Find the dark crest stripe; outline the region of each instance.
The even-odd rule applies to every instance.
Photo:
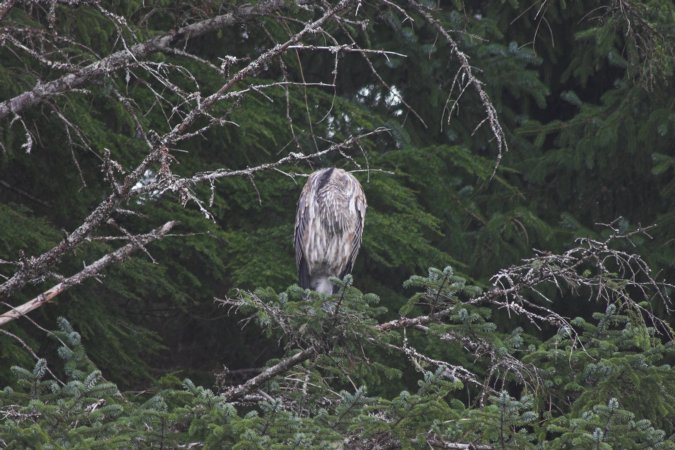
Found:
[[[329,168],[321,175],[317,183],[316,192],[319,192],[328,182],[334,170],[334,168]]]

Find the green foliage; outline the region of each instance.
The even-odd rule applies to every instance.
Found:
[[[612,303],[604,313],[595,313],[593,323],[577,317],[571,324],[584,332],[578,336],[563,330],[544,343],[523,359],[527,362],[531,362],[550,374],[547,386],[555,402],[565,402],[576,415],[591,410],[594,406],[612,397],[622,405],[630,405],[633,412],[659,426],[669,430],[672,426],[668,418],[675,414],[675,398],[670,385],[675,382],[675,372],[666,361],[672,361],[675,350],[671,342],[666,345],[656,336],[654,328],[636,325],[628,315],[619,313]]]
[[[218,393],[185,379],[182,383],[168,380],[142,395],[121,393],[87,358],[80,336],[65,319],[59,319],[59,331],[49,334],[58,341],[65,381],[51,376],[46,359],[39,359],[31,368],[13,367],[14,381],[0,392],[0,412],[6,419],[0,425],[0,441],[4,448],[46,447],[131,448],[198,446],[202,448],[368,448],[382,444],[397,448],[427,448],[452,443],[472,443],[479,448],[517,449],[540,448],[642,448],[675,449],[673,430],[675,377],[665,361],[672,357],[672,341],[664,343],[645,323],[624,313],[629,310],[611,303],[604,313],[596,313],[591,321],[579,319],[543,342],[519,328],[501,334],[490,320],[492,308],[473,305],[485,292],[447,269],[430,269],[428,277],[411,277],[406,286],[418,289],[405,309],[426,308],[447,319],[422,333],[430,343],[422,354],[408,344],[417,341],[411,328],[399,348],[399,333],[379,331],[376,319],[384,313],[377,296],[356,290],[351,276],[332,280],[340,286],[339,292],[331,297],[294,286],[279,294],[263,288],[227,301],[273,336],[283,341],[292,355],[296,348],[315,348],[318,356],[288,370],[281,376],[264,381],[264,395],[241,403],[228,401],[230,390]],[[379,384],[402,382],[393,349],[407,355],[414,371],[415,388],[384,394]],[[457,355],[443,351],[449,336],[463,342],[463,351],[490,362],[459,367]],[[509,368],[496,378],[491,376],[505,361]],[[492,388],[501,385],[510,391]],[[487,385],[475,380],[485,378]],[[520,371],[527,366],[530,374]]]
[[[0,335],[0,385],[4,385],[0,447],[175,447],[197,442],[208,448],[336,448],[364,435],[372,445],[425,448],[429,439],[482,443],[498,448],[672,448],[673,399],[673,347],[634,312],[583,303],[586,292],[546,288],[552,310],[575,318],[572,330],[533,327],[497,308],[469,302],[485,292],[491,276],[539,249],[557,253],[579,235],[603,239],[611,232],[595,225],[614,221],[621,232],[636,224],[658,224],[649,238],[635,237],[624,249],[641,254],[665,281],[675,276],[675,115],[673,111],[673,3],[663,0],[613,2],[455,2],[425,4],[466,53],[495,106],[510,148],[495,172],[494,137],[486,125],[482,100],[457,77],[457,56],[422,16],[378,3],[360,3],[358,23],[327,24],[325,30],[345,42],[403,53],[404,57],[342,53],[334,80],[334,52],[290,52],[238,86],[287,80],[334,83],[336,87],[278,87],[220,103],[211,112],[231,122],[171,148],[176,176],[218,168],[241,169],[298,152],[307,153],[359,132],[385,125],[391,133],[363,142],[355,151],[281,169],[249,178],[231,178],[190,188],[207,205],[211,220],[195,204],[170,193],[161,198],[150,195],[123,205],[123,211],[42,278],[5,302],[20,305],[115,248],[120,241],[97,238],[145,231],[172,218],[180,222],[174,235],[62,295],[30,316],[42,327],[60,328],[58,345],[28,320],[17,320],[6,329],[51,362],[63,358],[54,378],[9,335]],[[0,277],[10,276],[21,262],[54,246],[114,189],[100,171],[107,152],[120,166],[119,177],[148,154],[135,119],[117,97],[128,96],[143,128],[165,133],[190,106],[168,107],[180,97],[157,80],[137,69],[115,73],[6,119],[0,128]],[[369,200],[362,250],[354,269],[356,284],[344,279],[339,297],[330,299],[289,286],[295,278],[292,249],[294,211],[305,173],[328,164],[355,170]],[[45,36],[60,40],[73,62],[88,63],[136,42],[229,10],[234,4],[127,1],[105,5],[130,27],[119,26],[94,6],[56,2],[53,29],[47,9],[17,2],[2,20],[6,27],[35,27],[26,42]],[[179,54],[159,52],[151,56],[177,88],[209,95],[248,60],[284,38],[315,12],[286,3],[281,17],[259,19],[190,40],[185,49],[219,67],[226,55],[241,59],[221,71]],[[271,380],[265,389],[274,398],[242,408],[206,388],[223,365],[235,370],[267,366],[309,344],[328,352],[288,374],[300,385]],[[66,73],[30,58],[5,39],[0,49],[0,100]],[[428,325],[428,334],[408,329],[404,348],[400,334],[374,331],[376,321],[444,312],[439,321]],[[254,290],[240,295],[241,310],[256,319],[242,331],[239,320],[213,300],[236,288]],[[493,391],[478,398],[477,384],[453,374],[451,363],[488,382]],[[119,393],[130,388],[151,389],[157,375],[166,376],[150,396]],[[666,315],[665,306],[642,297],[644,310]],[[324,35],[312,35],[306,43],[327,46]],[[531,369],[540,378],[519,376],[512,368]],[[166,379],[195,379],[178,388]],[[399,350],[418,348],[428,359]],[[145,176],[154,178],[161,168],[154,166]],[[77,332],[56,318],[66,316]]]
[[[443,436],[447,439],[464,441],[477,439],[494,443],[496,448],[508,449],[527,448],[536,448],[537,440],[541,444],[540,436],[535,431],[539,429],[539,414],[533,410],[533,398],[526,395],[518,400],[513,398],[504,390],[489,398],[489,404],[483,408],[463,411],[464,419],[445,427],[437,427],[439,436]]]
[[[641,448],[650,448],[659,449],[675,447],[672,439],[664,440],[665,432],[654,428],[647,419],[635,420],[635,414],[622,408],[616,398],[611,398],[606,405],[598,404],[577,418],[557,418],[547,429],[554,434],[561,434],[551,442],[550,448],[555,449],[575,448],[584,449]]]

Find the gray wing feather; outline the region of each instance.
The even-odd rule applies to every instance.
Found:
[[[294,242],[296,265],[299,276],[299,285],[304,288],[309,288],[309,270],[304,256],[303,247],[304,237],[309,219],[308,214],[308,205],[310,193],[309,184],[306,184],[301,193],[298,203],[294,234]]]
[[[351,241],[352,246],[350,254],[348,258],[346,266],[341,275],[340,273],[340,278],[344,277],[346,274],[351,272],[362,242],[362,237],[367,205],[365,195],[359,185],[355,197],[355,205],[358,216],[357,215],[356,227]]]

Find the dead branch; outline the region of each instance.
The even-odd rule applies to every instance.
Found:
[[[496,448],[494,446],[481,444],[448,442],[442,440],[436,437],[429,437],[427,440],[427,444],[432,448],[450,449],[459,450],[493,450]]]
[[[525,318],[536,327],[545,324],[574,330],[567,319],[545,305],[551,302],[542,291],[542,287],[554,285],[561,292],[565,289],[575,293],[584,288],[589,291],[589,299],[616,305],[623,310],[633,310],[663,333],[669,335],[670,326],[632,299],[629,291],[634,290],[644,299],[655,298],[669,310],[671,303],[664,290],[674,285],[654,280],[648,264],[637,255],[610,248],[610,244],[617,240],[628,240],[635,234],[646,234],[646,229],[640,229],[625,235],[613,234],[604,241],[582,238],[577,240],[577,246],[561,254],[542,253],[524,260],[522,265],[509,267],[498,272],[492,279],[493,287],[487,292],[464,302],[471,305],[488,304]],[[427,324],[440,321],[453,313],[457,309],[455,305],[434,313],[410,318],[401,318],[378,325],[377,330],[384,331],[403,328],[419,328]],[[536,298],[540,299],[544,304],[537,303]]]
[[[16,0],[6,0],[0,4],[0,20],[2,20],[11,9],[14,5],[16,2]]]
[[[421,366],[419,361],[444,369],[444,376],[452,380],[458,379],[464,382],[471,383],[482,388],[483,383],[479,381],[476,375],[467,369],[461,366],[451,364],[445,361],[438,360],[431,358],[409,345],[404,338],[404,343],[401,347],[393,344],[383,344],[387,348],[402,353],[412,362],[416,369],[422,371],[426,370]]]
[[[213,106],[217,102],[221,100],[223,95],[231,89],[236,84],[247,77],[252,75],[259,71],[267,63],[287,50],[290,46],[299,42],[301,38],[308,34],[316,31],[325,23],[335,15],[345,9],[357,0],[341,0],[338,4],[328,10],[318,19],[305,25],[303,29],[290,37],[286,42],[278,44],[265,52],[234,75],[214,93],[207,97],[188,113],[185,118],[160,140],[163,145],[167,146],[175,142],[178,137],[184,134],[187,130],[202,114]]]
[[[238,170],[218,169],[208,172],[198,173],[188,178],[179,178],[171,180],[161,180],[156,183],[145,186],[138,193],[152,192],[157,191],[162,193],[168,190],[173,191],[179,191],[197,183],[210,182],[221,178],[246,176],[249,177],[260,171],[271,170],[283,165],[312,159],[316,159],[328,154],[338,152],[352,147],[361,140],[379,134],[388,132],[389,130],[385,128],[377,128],[375,130],[354,136],[350,136],[343,141],[332,145],[325,149],[308,154],[298,153],[293,152],[275,162],[266,163],[253,167]]]
[[[426,7],[414,0],[408,0],[408,3],[432,25],[445,39],[450,46],[452,53],[460,62],[460,67],[459,71],[465,79],[465,86],[471,85],[479,97],[487,117],[485,119],[489,124],[493,135],[497,143],[497,159],[493,173],[493,177],[497,169],[505,152],[509,150],[505,135],[498,117],[497,111],[484,88],[482,83],[475,75],[468,56],[460,49],[458,44],[452,37],[449,32],[431,13]],[[457,102],[455,102],[448,112],[448,121],[452,116]],[[455,80],[459,79],[455,76]]]
[[[128,244],[102,257],[76,274],[62,281],[33,299],[0,315],[0,327],[38,308],[51,301],[57,296],[69,288],[75,286],[96,275],[108,266],[126,259],[135,250],[151,242],[163,238],[175,225],[176,221],[170,221],[146,234],[135,236],[134,240]]]
[[[317,355],[317,351],[314,347],[310,347],[301,351],[290,357],[283,359],[273,366],[266,369],[261,373],[242,384],[229,389],[222,394],[226,401],[236,401],[257,388],[274,377],[311,358]]]
[[[99,78],[135,63],[140,59],[152,53],[172,48],[177,44],[187,40],[246,20],[256,16],[268,14],[281,7],[282,2],[278,0],[272,0],[256,5],[245,5],[228,14],[221,15],[182,27],[172,32],[135,45],[127,49],[116,52],[89,65],[47,83],[39,83],[32,89],[0,103],[0,120],[12,114],[16,114],[46,99],[72,90],[95,78]],[[11,2],[7,1],[0,6],[0,17],[7,3],[11,9]]]
[[[306,24],[304,28],[290,37],[287,41],[268,50],[240,70],[215,92],[198,103],[171,131],[154,139],[152,149],[142,162],[119,183],[113,183],[113,192],[91,212],[81,225],[56,246],[39,256],[29,258],[16,273],[0,286],[0,298],[8,298],[11,294],[42,274],[66,254],[78,245],[106,220],[119,205],[137,192],[131,192],[152,164],[159,162],[162,166],[162,175],[168,175],[169,147],[187,133],[192,125],[221,99],[223,95],[237,83],[260,70],[265,64],[281,54],[307,34],[313,33],[336,14],[351,5],[356,0],[342,0],[316,20]],[[234,20],[232,15],[225,15],[183,28],[181,34],[175,33],[141,44],[148,52],[163,45],[169,45],[174,39],[178,39],[201,32],[205,28],[211,30],[223,21]],[[107,65],[98,62],[95,71],[106,70]],[[125,61],[128,55],[124,53],[117,56]]]
[[[0,333],[18,342],[21,347],[30,354],[37,363],[41,359],[25,341],[13,333],[0,329]],[[51,370],[46,363],[44,359],[46,371],[51,375],[51,377],[55,380],[62,385],[66,384],[56,376]]]
[[[51,207],[47,203],[40,199],[21,189],[17,187],[10,184],[4,180],[0,180],[0,186],[1,186],[20,195],[25,197],[34,202],[46,208]]]

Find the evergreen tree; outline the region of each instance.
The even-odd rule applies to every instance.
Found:
[[[202,445],[206,447],[404,447],[549,448],[670,448],[672,441],[672,349],[668,297],[675,271],[673,180],[673,4],[664,0],[568,2],[356,2],[211,2],[37,3],[18,0],[0,4],[0,310],[0,383],[3,387],[1,444],[9,446],[99,447]],[[295,278],[291,240],[296,198],[307,173],[328,164],[350,169],[362,181],[369,203],[361,255],[331,309],[324,298],[289,286]],[[263,390],[236,377],[275,367]],[[205,389],[225,364],[221,391]],[[244,329],[230,308],[253,315]],[[123,391],[147,388],[152,394],[139,399]],[[45,339],[45,329],[57,329],[56,340]],[[510,288],[511,296],[489,296]],[[61,357],[65,363],[47,371]]]

